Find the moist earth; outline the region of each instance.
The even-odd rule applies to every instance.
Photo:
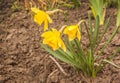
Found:
[[[48,54],[44,49],[43,50],[40,44],[42,42],[42,38],[39,36],[42,34],[43,30],[43,26],[40,26],[33,21],[33,16],[31,12],[28,12],[23,9],[15,12],[11,8],[13,4],[14,0],[3,0],[3,2],[0,6],[0,83],[120,83],[120,69],[113,66],[109,64],[106,64],[104,68],[98,74],[96,78],[92,78],[84,76],[82,73],[77,73],[74,68],[73,68],[69,65],[63,62],[56,59],[57,61],[68,75],[68,76],[64,75],[59,69],[57,65],[55,63],[50,57],[52,55]],[[57,27],[58,30],[63,25],[64,25],[72,23],[74,24],[78,22],[81,18],[87,20],[87,11],[91,11],[87,2],[82,2],[85,4],[83,4],[78,8],[73,9],[63,8],[62,9],[68,12],[67,15],[63,15],[62,13],[58,13],[52,16],[54,22],[55,23],[49,26],[51,27]],[[105,42],[105,41],[110,35],[115,27],[116,15],[116,8],[109,8],[107,11],[106,20],[109,16],[111,19],[108,31],[106,35],[105,36],[103,43]],[[108,47],[104,54],[103,58],[104,58],[111,55],[118,48],[116,47],[120,47],[120,31],[118,31],[117,34]],[[114,63],[120,66],[120,53],[118,53],[113,60]],[[82,41],[85,45],[88,43],[87,38],[86,31],[82,31],[83,37]],[[94,18],[93,21],[94,23]]]

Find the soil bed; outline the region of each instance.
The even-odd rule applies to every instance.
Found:
[[[31,13],[29,13],[23,10],[17,12],[13,12],[11,8],[13,1],[14,0],[11,0],[11,4],[9,1],[9,3],[5,2],[6,5],[0,5],[0,83],[120,83],[120,69],[114,67],[108,64],[105,65],[105,66],[95,79],[89,78],[83,75],[82,73],[78,74],[71,66],[64,63],[58,60],[57,60],[69,76],[65,76],[59,69],[56,65],[49,57],[50,56],[45,50],[41,48],[40,43],[42,40],[40,36],[43,31],[43,27],[42,26],[38,26],[33,20]],[[53,18],[54,23],[50,27],[54,26],[59,28],[63,25],[65,25],[71,23],[76,23],[81,19],[88,19],[87,16],[87,11],[90,11],[90,8],[88,6],[87,2],[86,2],[78,8],[74,9],[63,9],[68,11],[67,16],[66,18],[63,14],[60,13],[56,14]],[[106,18],[111,16],[111,19],[109,29],[106,35],[105,36],[105,40],[102,42],[104,43],[105,41],[109,36],[112,32],[115,27],[116,15],[116,8],[109,8],[107,14]],[[105,52],[105,56],[103,58],[110,55],[114,52],[117,47],[120,47],[120,31],[119,31]],[[115,58],[114,58],[113,62],[117,64],[118,65],[120,65],[120,54],[119,52]],[[83,38],[83,43],[85,44],[87,43],[86,39]],[[83,31],[83,36],[86,37],[86,32]],[[66,20],[67,17],[67,21]]]

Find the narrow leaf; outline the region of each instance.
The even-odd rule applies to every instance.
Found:
[[[106,23],[105,24],[104,29],[100,38],[99,42],[101,42],[101,41],[103,38],[108,28],[110,20],[110,18],[108,18]]]
[[[98,37],[99,31],[99,27],[100,23],[99,25],[100,21],[99,23],[99,17],[97,15],[95,26],[94,36],[93,43],[93,49],[95,45],[96,45]]]
[[[66,57],[62,55],[61,54],[60,52],[56,52],[49,48],[45,45],[41,44],[41,45],[44,49],[55,57],[67,63],[71,63],[71,61]]]

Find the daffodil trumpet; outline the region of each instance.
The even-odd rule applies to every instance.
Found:
[[[50,17],[47,13],[43,11],[38,9],[39,8],[31,8],[32,12],[36,13],[35,14],[34,17],[34,21],[40,25],[43,23],[44,23],[44,31],[48,30],[48,23],[52,23],[52,19]]]
[[[51,15],[57,12],[62,12],[64,11],[60,9],[56,9],[52,11],[45,11],[47,12],[40,10],[39,9],[34,7],[35,8],[31,8],[32,12],[36,13],[35,14],[34,17],[34,21],[40,25],[43,23],[44,23],[44,31],[48,30],[48,24],[53,22],[52,21],[52,20],[49,15]]]
[[[47,44],[48,46],[52,47],[53,50],[59,50],[57,49],[61,48],[65,51],[66,51],[66,47],[62,39],[61,38],[61,33],[55,29],[53,27],[52,30],[44,32],[41,36],[45,39],[43,39],[43,44]]]
[[[78,24],[73,25],[64,27],[64,29],[63,33],[67,35],[68,35],[69,41],[71,41],[75,39],[76,37],[80,42],[81,38],[81,29],[80,24],[86,21],[84,20],[82,20],[78,22]]]

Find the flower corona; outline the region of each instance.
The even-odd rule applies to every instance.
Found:
[[[64,43],[61,38],[61,33],[55,29],[53,27],[51,31],[47,31],[42,34],[42,36],[44,39],[43,40],[43,44],[46,44],[53,48],[53,50],[55,50],[59,49],[60,46],[65,52],[66,50],[66,48]]]
[[[80,25],[70,25],[72,26],[68,26],[65,28],[63,33],[68,35],[69,41],[71,41],[75,39],[76,38],[78,38],[79,42],[81,38],[81,36],[79,26]]]

